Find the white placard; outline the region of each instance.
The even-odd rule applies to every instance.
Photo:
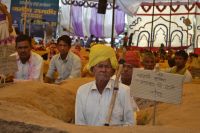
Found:
[[[14,56],[10,56],[5,58],[0,58],[0,74],[2,74],[6,75],[15,73],[18,69],[17,66],[16,57]]]
[[[16,57],[14,56],[10,56],[11,54],[15,52],[15,46],[11,45],[1,45],[0,48],[0,74],[9,75],[7,74],[12,74],[17,71],[17,66]]]
[[[0,58],[8,57],[9,56],[15,52],[15,46],[11,45],[1,45],[0,48]]]
[[[134,68],[133,71],[131,86],[131,96],[147,99],[163,102],[167,103],[180,104],[181,102],[182,96],[182,92],[184,76],[182,75],[168,73],[162,72],[157,72],[150,70],[144,70],[136,68]]]

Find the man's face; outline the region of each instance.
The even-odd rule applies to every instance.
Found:
[[[186,60],[181,56],[177,56],[176,54],[175,59],[175,63],[178,68],[186,67],[185,66],[185,65],[187,61],[188,60]]]
[[[149,57],[145,57],[143,60],[144,69],[149,70],[153,70],[155,65],[155,60],[154,59]]]
[[[92,70],[94,74],[96,80],[101,81],[108,81],[110,78],[114,73],[114,69],[113,69],[111,64],[110,61],[111,60],[105,60],[107,61],[103,61],[94,66]]]
[[[50,48],[50,52],[56,52],[57,51],[56,44],[51,44],[49,48]]]
[[[63,41],[62,40],[58,42],[60,43],[57,44],[57,48],[61,55],[64,55],[68,53],[70,49],[70,46]]]
[[[31,47],[29,43],[29,41],[25,40],[26,41],[17,42],[16,49],[16,50],[18,53],[19,57],[22,62],[23,63],[24,63],[29,60],[31,52]]]
[[[121,73],[121,77],[122,83],[127,84],[125,85],[130,85],[132,79],[133,65],[125,63],[123,66],[123,69]]]

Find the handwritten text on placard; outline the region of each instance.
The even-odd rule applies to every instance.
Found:
[[[153,100],[162,102],[178,104],[181,102],[182,94],[183,78],[185,78],[181,75],[173,74],[162,72],[157,72],[150,70],[145,70],[134,68],[131,85],[131,94],[132,96],[141,98]]]

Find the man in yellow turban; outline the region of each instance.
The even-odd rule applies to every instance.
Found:
[[[84,125],[103,126],[106,122],[107,117],[110,103],[114,88],[114,80],[110,78],[112,77],[118,65],[115,52],[111,47],[97,44],[90,49],[88,69],[94,74],[95,80],[79,87],[76,97],[75,114],[75,124],[80,125]],[[133,118],[133,113],[130,95],[130,88],[122,83],[119,83],[119,87],[118,92],[112,113],[110,125],[131,125],[134,123]]]

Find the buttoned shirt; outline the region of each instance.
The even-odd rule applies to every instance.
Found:
[[[41,56],[33,52],[31,52],[31,55],[28,61],[27,61],[24,65],[21,61],[18,54],[17,53],[13,54],[16,55],[18,70],[15,74],[15,79],[24,80],[38,80],[43,81],[43,60]]]
[[[105,88],[102,93],[103,94],[100,94],[96,86],[95,81],[93,81],[84,85],[80,86],[77,92],[76,98],[75,113],[75,124],[81,125],[85,125],[102,126],[105,124],[110,104],[111,99],[113,92],[114,81],[115,80],[111,79],[110,80]],[[130,95],[130,88],[127,86],[123,84],[119,83],[119,88],[116,99],[113,111],[111,118],[111,122],[110,125],[131,125],[134,123],[133,120],[133,113]]]
[[[65,60],[63,60],[61,59],[60,54],[58,54],[54,55],[50,62],[49,68],[46,76],[53,79],[54,78],[53,75],[56,70],[58,73],[58,78],[56,79],[61,80],[63,80],[69,78],[73,78],[80,77],[81,73],[81,62],[79,57],[73,53],[72,52],[68,52],[68,54]]]

